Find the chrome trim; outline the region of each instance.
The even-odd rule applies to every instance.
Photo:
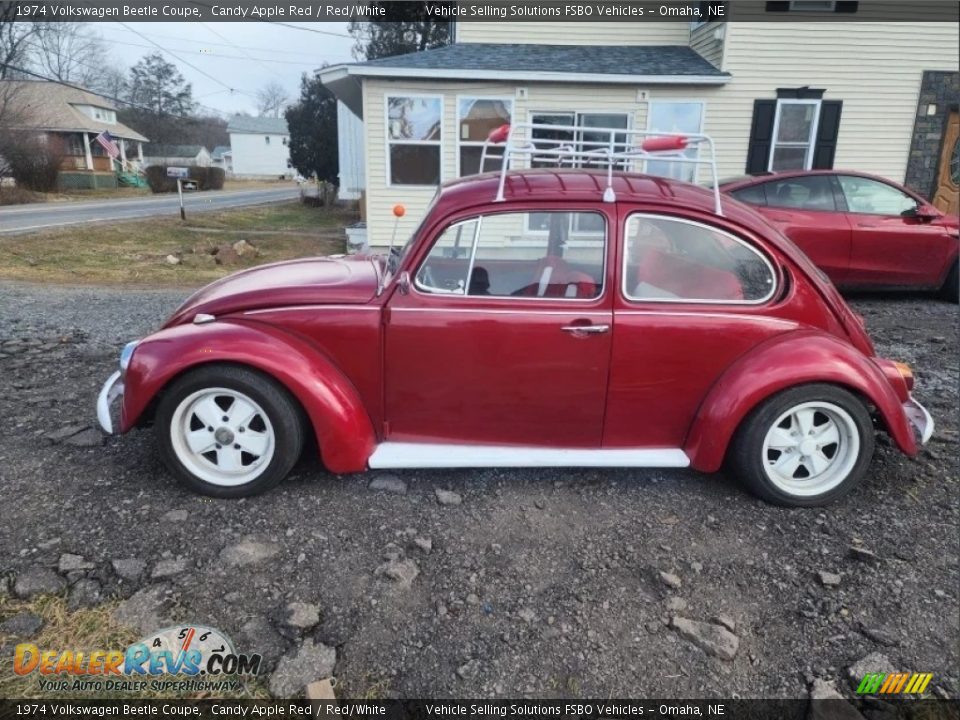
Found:
[[[121,375],[125,375],[126,372],[133,355],[133,353],[140,341],[131,341],[125,345],[120,354],[119,363]]]
[[[201,324],[205,324],[213,322],[217,319],[213,314],[199,313],[193,317],[193,323],[198,325]]]
[[[580,316],[594,316],[611,317],[613,311],[580,310],[576,307],[564,310],[557,310],[541,308],[517,309],[483,308],[444,308],[422,307],[393,307],[390,312],[421,312],[444,313],[493,314],[508,314],[527,315],[532,314],[569,316],[573,314]]]
[[[382,306],[377,305],[359,304],[355,305],[351,304],[344,304],[334,305],[319,304],[315,305],[302,305],[282,307],[268,308],[244,311],[243,315],[252,315],[279,312],[312,310],[357,310],[380,311]]]
[[[708,224],[675,216],[651,213],[635,212],[628,215],[623,226],[623,260],[621,266],[621,275],[620,290],[622,298],[631,303],[640,304],[654,303],[659,304],[702,304],[732,306],[754,306],[763,305],[776,296],[779,288],[778,277],[775,267],[765,254],[741,238],[727,231]],[[765,264],[770,272],[773,282],[770,292],[761,299],[747,301],[680,298],[635,298],[630,295],[626,286],[628,254],[627,249],[628,239],[627,234],[629,222],[636,217],[643,217],[678,222],[699,227],[722,234],[757,255]]]
[[[923,405],[921,404],[911,395],[908,401],[904,403],[902,407],[907,418],[910,423],[920,436],[921,444],[926,444],[932,436],[935,428],[935,424],[933,418]]]
[[[124,385],[121,378],[121,372],[118,370],[113,373],[104,384],[98,396],[96,407],[98,421],[102,429],[109,434],[113,434],[113,426],[110,409],[113,402],[124,393]]]

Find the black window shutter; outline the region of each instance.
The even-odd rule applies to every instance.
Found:
[[[840,120],[842,108],[842,101],[828,100],[830,101],[822,101],[817,135],[812,164],[812,169],[832,169],[836,151]]]
[[[754,108],[746,166],[746,172],[750,174],[766,172],[768,168],[776,106],[776,100],[759,99],[754,101]]]

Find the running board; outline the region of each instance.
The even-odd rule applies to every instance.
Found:
[[[689,466],[689,458],[682,450],[672,448],[650,449],[556,449],[537,447],[390,442],[379,444],[367,463],[371,469],[512,467],[660,467],[681,468]]]

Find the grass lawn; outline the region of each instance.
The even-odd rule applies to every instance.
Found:
[[[40,282],[193,286],[203,284],[245,267],[294,258],[342,253],[345,249],[343,226],[356,220],[353,214],[290,202],[190,215],[185,223],[176,218],[148,218],[111,224],[78,225],[29,234],[0,236],[0,278]],[[228,259],[219,264],[211,251],[217,247],[230,246],[242,239],[256,247],[260,254],[236,257],[227,252]],[[166,258],[171,255],[181,258],[180,264],[170,264]]]
[[[37,646],[40,651],[52,650],[90,653],[96,650],[107,651],[124,651],[127,647],[141,639],[136,632],[120,625],[113,619],[112,613],[118,602],[109,602],[101,606],[70,611],[64,598],[60,596],[41,596],[28,602],[5,598],[0,599],[0,619],[5,619],[24,611],[33,612],[45,622],[39,634],[26,641]],[[0,671],[0,697],[56,700],[89,698],[98,699],[125,699],[196,698],[209,697],[209,693],[184,693],[150,688],[149,681],[145,692],[121,691],[101,691],[73,692],[40,688],[38,677],[49,681],[100,680],[135,680],[144,678],[115,675],[106,676],[61,674],[43,676],[37,670],[25,676],[17,676],[13,671],[13,649],[17,641],[10,636],[3,640],[9,643],[10,655]],[[261,681],[254,679],[245,682],[242,689],[224,692],[216,697],[227,699],[262,699],[270,697]],[[185,676],[165,677],[160,680],[183,680]]]

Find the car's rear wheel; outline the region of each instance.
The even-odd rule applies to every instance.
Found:
[[[789,389],[771,397],[750,414],[741,426],[734,440],[729,457],[731,469],[756,495],[778,505],[806,507],[826,504],[846,495],[862,481],[874,451],[874,431],[869,413],[863,402],[846,390],[832,385],[812,384]]]
[[[940,296],[945,300],[956,303],[960,302],[960,260],[958,263],[954,263],[953,267],[949,273],[945,282],[940,291]]]
[[[177,379],[164,393],[156,412],[155,425],[162,456],[167,466],[180,482],[199,493],[222,498],[244,497],[262,492],[280,482],[289,472],[299,457],[303,442],[303,432],[297,405],[286,390],[272,379],[256,371],[237,366],[212,365],[201,367]]]

